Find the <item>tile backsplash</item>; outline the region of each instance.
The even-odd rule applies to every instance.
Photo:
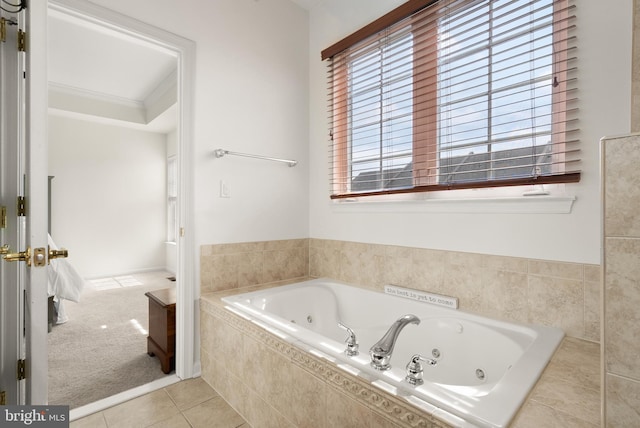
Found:
[[[600,266],[501,256],[310,238],[306,239],[230,244],[206,245],[201,247],[201,293],[237,288],[301,277],[326,277],[379,290],[390,284],[457,297],[460,303],[460,309],[499,319],[555,326],[563,329],[567,335],[596,342],[600,342]]]

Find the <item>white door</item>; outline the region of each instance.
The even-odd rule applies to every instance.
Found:
[[[7,43],[1,52],[2,70],[1,144],[2,170],[0,181],[0,203],[7,208],[6,225],[0,236],[9,247],[1,260],[0,291],[2,298],[0,309],[2,343],[0,362],[1,380],[7,404],[47,404],[47,398],[47,262],[47,121],[46,38],[47,1],[30,2],[29,8],[18,13],[8,13],[11,25],[6,25]],[[25,31],[25,52],[17,52],[18,31]],[[24,379],[19,379],[18,360],[24,360]],[[23,209],[18,208],[18,197],[24,197]]]
[[[2,212],[0,222],[0,244],[2,253],[17,251],[19,231],[18,229],[17,202],[19,187],[18,175],[20,126],[19,105],[22,67],[20,62],[22,55],[18,50],[18,15],[0,9],[0,19],[2,19],[4,39],[0,44],[0,198],[0,204]],[[0,399],[8,404],[18,404],[20,400],[21,384],[17,378],[17,364],[21,356],[19,344],[22,336],[19,332],[20,308],[23,307],[19,290],[18,277],[21,268],[20,264],[7,264],[0,259],[0,390],[2,395]]]
[[[24,193],[26,204],[26,248],[45,250],[45,258],[48,259],[48,241],[47,237],[48,217],[48,171],[47,114],[48,108],[47,55],[46,54],[48,1],[31,1],[26,12],[26,27],[27,37],[25,73],[26,92],[25,103],[25,186]],[[33,262],[32,267],[26,269],[25,284],[25,314],[26,404],[48,404],[48,362],[47,339],[48,325],[47,294],[47,267],[35,267]]]

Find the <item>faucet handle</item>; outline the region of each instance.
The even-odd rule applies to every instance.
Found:
[[[406,367],[407,373],[405,380],[412,385],[418,386],[424,384],[423,375],[423,370],[422,366],[421,361],[426,362],[427,364],[432,366],[437,364],[437,360],[429,358],[424,357],[420,354],[414,354],[409,362]]]
[[[357,341],[355,333],[348,327],[342,323],[338,321],[338,326],[343,329],[346,330],[349,336],[344,340],[347,346],[344,353],[349,356],[357,356],[359,353],[359,345]]]

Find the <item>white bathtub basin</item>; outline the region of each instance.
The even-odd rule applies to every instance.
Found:
[[[509,424],[547,364],[564,335],[560,329],[533,325],[522,325],[498,321],[451,309],[351,286],[329,279],[319,279],[222,298],[229,309],[239,313],[280,337],[329,360],[353,374],[361,376],[386,391],[404,398],[409,402],[428,411],[433,406],[463,419],[470,425],[482,427],[505,427]],[[409,324],[399,334],[391,360],[392,369],[385,371],[376,370],[370,366],[369,348],[381,338],[394,321],[406,314],[415,314],[421,321],[419,325]],[[414,386],[405,381],[406,365],[415,353],[430,358],[437,356],[435,366],[424,364],[424,385]],[[346,332],[337,326],[340,321],[355,332],[360,348],[360,354],[352,357],[344,355]]]

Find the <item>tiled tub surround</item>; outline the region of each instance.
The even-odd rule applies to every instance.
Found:
[[[202,377],[255,428],[268,427],[307,427],[322,428],[350,426],[371,428],[394,427],[440,427],[463,426],[463,422],[457,419],[442,420],[416,408],[311,354],[304,352],[242,317],[227,310],[220,299],[225,296],[270,286],[265,286],[206,294],[201,297],[201,345]],[[511,425],[515,428],[538,428],[542,426],[552,428],[597,428],[600,423],[599,344],[587,341],[566,337]]]
[[[636,338],[640,327],[640,213],[640,171],[638,167],[640,160],[640,134],[623,137],[604,139],[602,145],[603,199],[604,203],[603,220],[603,264],[604,268],[603,293],[603,368],[603,400],[605,404],[605,427],[623,427],[640,426],[640,341]]]
[[[448,412],[480,427],[504,427],[515,415],[551,358],[565,334],[560,329],[543,326],[524,326],[477,316],[463,311],[357,287],[322,278],[222,298],[228,308],[257,323],[288,343],[311,353],[373,385],[378,385],[407,402],[419,405],[419,409],[437,414]],[[389,367],[384,371],[374,369],[368,352],[402,316],[406,323],[397,336]],[[405,380],[407,363],[418,354],[433,361],[421,363],[425,384],[412,386]],[[361,351],[356,355],[345,355],[345,330],[340,328],[341,322],[353,329]],[[387,364],[382,353],[379,364]]]
[[[601,268],[597,265],[570,263],[469,253],[318,239],[290,240],[208,245],[201,246],[201,292],[220,291],[285,280],[307,277],[325,277],[381,291],[385,285],[392,284],[424,291],[458,297],[461,309],[492,318],[518,322],[553,326],[563,329],[568,336],[600,342],[600,300]]]
[[[256,428],[263,426],[361,426],[366,427],[407,426],[446,426],[440,421],[429,419],[401,406],[392,398],[381,398],[378,389],[375,403],[347,373],[331,371],[324,367],[319,359],[293,350],[275,336],[271,337],[253,324],[223,309],[219,297],[255,289],[254,285],[278,281],[294,282],[310,277],[327,277],[381,291],[385,285],[390,284],[458,297],[461,309],[496,319],[561,327],[567,336],[512,425],[516,427],[597,427],[600,423],[600,396],[599,344],[600,332],[600,310],[601,268],[596,265],[569,263],[498,256],[317,239],[300,239],[283,241],[208,245],[201,248],[201,351],[203,378],[211,385]]]
[[[248,286],[304,277],[308,276],[309,270],[309,239],[295,239],[288,240],[208,245],[202,245],[200,258],[201,266],[201,293],[240,288]]]

